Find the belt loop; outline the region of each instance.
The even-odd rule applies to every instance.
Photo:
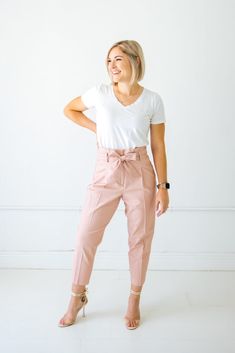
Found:
[[[109,162],[109,155],[107,151],[106,154],[106,161]]]

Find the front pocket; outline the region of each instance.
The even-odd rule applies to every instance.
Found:
[[[155,174],[155,172],[151,161],[147,155],[146,158],[142,159],[141,164],[142,167],[149,170]]]
[[[95,168],[92,179],[92,184],[98,185],[102,185],[102,186],[106,185],[107,166],[107,162],[102,160],[97,160],[95,167]]]
[[[149,158],[145,158],[147,159],[142,160],[141,167],[143,183],[144,188],[150,191],[150,192],[154,192],[152,191],[155,190],[156,182],[156,176],[155,171],[151,162]]]

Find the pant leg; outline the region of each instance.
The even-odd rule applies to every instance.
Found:
[[[88,185],[84,206],[81,214],[81,218],[78,231],[73,259],[72,272],[72,283],[74,284],[87,285],[89,282],[96,252],[98,246],[102,240],[105,229],[117,208],[120,201],[122,189],[118,181],[120,179],[119,170],[116,170],[115,175],[112,175],[108,164],[103,160],[98,157],[92,183]],[[106,177],[110,174],[110,178]],[[116,178],[118,182],[114,182]]]
[[[131,280],[131,284],[138,286],[142,286],[145,282],[154,231],[156,213],[156,176],[151,162],[148,156],[143,154],[141,160],[134,164],[131,164],[132,167],[128,168],[126,172],[126,181],[123,196],[123,200],[125,204],[125,215],[127,216],[128,232],[128,240],[129,250],[128,254]]]

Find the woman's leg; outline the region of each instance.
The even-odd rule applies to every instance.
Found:
[[[115,212],[120,201],[120,192],[111,191],[107,188],[102,188],[96,184],[89,186],[87,193],[87,197],[85,205],[82,211],[81,220],[79,226],[73,260],[72,273],[72,284],[74,289],[81,289],[87,285],[88,285],[93,267],[94,260],[98,245],[101,243],[105,229]]]
[[[129,260],[131,283],[131,289],[136,292],[141,292],[146,276],[150,254],[155,225],[156,183],[155,173],[150,161],[146,156],[145,152],[142,153],[139,163],[135,165],[135,168],[128,168],[126,172],[126,182],[123,194],[123,200],[125,204],[125,213],[127,217],[129,238],[128,236],[129,253],[128,251]],[[129,318],[128,327],[136,327],[136,323],[135,319],[140,319],[140,311],[139,309],[140,295],[130,293],[128,303],[127,311],[125,316]]]
[[[128,188],[126,188],[123,197],[125,205],[125,213],[127,217],[128,231],[129,236],[128,239],[129,251],[128,253],[132,288],[142,287],[145,281],[149,260],[151,250],[151,246],[154,233],[156,212],[155,209],[156,199],[155,180],[155,176],[149,172],[147,168],[147,173],[143,167],[142,171],[141,182],[143,184],[136,188],[136,184],[130,183]]]
[[[120,178],[120,174],[119,170],[115,171],[114,176],[110,164],[102,157],[106,156],[105,151],[98,151],[99,154],[97,160],[95,171],[92,182],[87,189],[86,198],[82,212],[77,237],[73,259],[72,272],[72,291],[76,293],[80,293],[84,291],[89,282],[92,271],[94,260],[98,245],[101,243],[105,229],[112,217],[119,204],[122,192],[122,185],[119,184]],[[65,324],[73,321],[81,304],[80,297],[71,296],[67,312],[62,319],[63,323]]]

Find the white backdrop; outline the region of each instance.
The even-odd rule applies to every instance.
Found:
[[[104,62],[107,51],[114,42],[124,39],[136,39],[142,46],[146,62],[146,73],[141,85],[158,92],[163,99],[167,119],[165,136],[168,168],[170,207],[166,213],[157,218],[149,269],[235,269],[234,185],[234,85],[234,32],[234,1],[223,0],[148,0],[142,1],[126,0],[80,1],[65,0],[58,1],[0,0],[0,11],[1,78],[0,135],[0,267],[5,268],[70,268],[80,215],[87,186],[90,182],[95,164],[96,146],[95,134],[89,130],[81,127],[64,116],[63,109],[68,102],[98,82],[110,82]],[[103,240],[97,251],[94,269],[128,269],[127,226],[122,200],[117,211],[106,229]],[[85,114],[95,120],[95,112],[86,110]]]

